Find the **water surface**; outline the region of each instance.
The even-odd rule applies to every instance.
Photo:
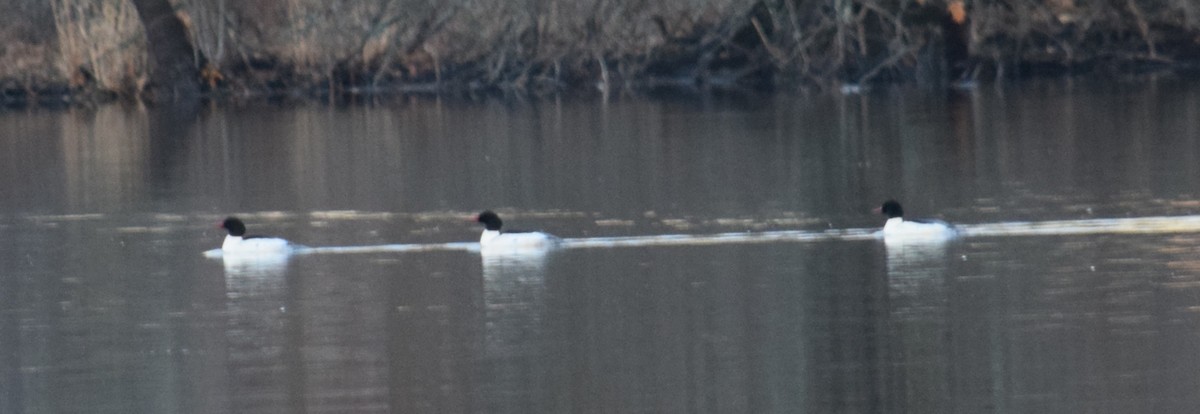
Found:
[[[1200,403],[1200,327],[1199,195],[1200,84],[1170,79],[1111,84],[1081,81],[1016,84],[956,92],[888,89],[850,96],[679,96],[646,98],[456,101],[420,98],[341,106],[314,104],[228,104],[172,109],[119,105],[61,111],[37,110],[0,113],[0,412],[181,413],[262,412],[655,412],[1184,412]],[[546,229],[575,243],[547,255],[485,258],[467,245],[480,230],[465,217],[486,208],[499,210],[510,227]],[[965,237],[945,244],[886,244],[869,236],[882,220],[868,211],[887,198],[901,199],[909,212],[959,222]],[[242,261],[207,258],[200,253],[220,246],[217,221],[234,213],[255,232],[279,235],[325,251],[269,260]]]

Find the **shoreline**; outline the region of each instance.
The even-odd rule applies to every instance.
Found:
[[[634,91],[657,88],[769,91],[828,91],[896,83],[939,84],[1085,74],[1119,77],[1151,72],[1200,72],[1200,18],[1193,0],[1130,0],[1117,4],[1071,0],[968,2],[964,0],[897,1],[893,0],[816,1],[768,0],[659,1],[591,0],[578,2],[489,0],[474,2],[431,0],[387,2],[145,0],[97,0],[85,2],[7,0],[8,12],[0,15],[0,105],[97,103],[118,99],[155,100],[153,95],[199,91],[206,100],[230,96],[277,96],[321,98],[389,93],[515,93],[535,96],[583,90]],[[152,21],[171,23],[173,31],[145,31],[136,5],[154,5]],[[155,50],[183,51],[164,59]],[[152,65],[171,68],[154,72]]]
[[[381,98],[411,97],[465,98],[516,97],[534,99],[555,96],[603,96],[613,94],[640,96],[687,94],[727,94],[829,93],[847,95],[856,95],[871,89],[910,86],[935,89],[959,90],[970,89],[983,84],[998,84],[1031,80],[1066,79],[1110,81],[1127,81],[1150,77],[1161,77],[1183,79],[1200,79],[1200,61],[1143,67],[1134,65],[1120,71],[1074,68],[1031,68],[1028,72],[1002,78],[992,78],[979,81],[924,83],[908,80],[874,82],[868,85],[848,83],[832,83],[828,85],[742,85],[732,82],[714,82],[699,84],[688,79],[649,78],[626,81],[604,87],[598,82],[587,84],[520,85],[487,85],[474,82],[435,83],[431,82],[396,83],[377,85],[351,85],[330,90],[326,82],[275,88],[239,89],[220,87],[216,89],[204,88],[196,99],[211,102],[263,101],[284,102],[331,102],[343,103]],[[19,88],[0,82],[0,111],[29,108],[57,108],[94,106],[124,101],[154,104],[164,102],[150,95],[122,93],[91,88],[72,88],[62,83],[29,84]]]
[[[216,2],[196,0],[172,0],[159,16],[178,24],[181,34],[145,33],[132,1],[122,0],[79,2],[9,0],[10,10],[0,18],[0,107],[86,105],[125,99],[152,102],[181,89],[207,100],[274,98],[320,100],[411,94],[442,96],[508,94],[536,97],[567,93],[643,93],[649,90],[849,93],[881,85],[911,84],[955,87],[963,83],[1069,76],[1124,78],[1156,74],[1200,76],[1200,15],[1178,14],[1192,9],[1192,0],[1128,0],[1123,7],[1063,0],[977,4],[958,0],[901,1],[863,0],[840,2],[762,0],[748,3],[736,0],[637,2],[615,0],[458,3],[438,0],[414,0],[401,8],[389,2],[346,2],[334,6],[319,0]],[[152,71],[154,65],[170,66],[181,75],[166,81]],[[188,50],[163,61],[149,51],[171,48]],[[168,0],[144,0],[135,3],[167,4]]]

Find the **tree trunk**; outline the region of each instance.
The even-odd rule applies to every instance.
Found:
[[[200,90],[200,80],[195,51],[184,24],[176,14],[169,0],[132,0],[144,28],[151,60],[153,64],[151,76],[151,91],[158,97],[176,99],[198,97]]]

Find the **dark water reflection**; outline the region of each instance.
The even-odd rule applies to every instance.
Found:
[[[1186,412],[1200,403],[1200,270],[1198,233],[971,237],[946,244],[886,245],[876,240],[569,249],[531,257],[483,257],[472,251],[304,255],[281,260],[225,261],[200,256],[221,242],[213,223],[228,213],[244,215],[252,228],[314,246],[475,241],[479,229],[462,218],[483,208],[500,208],[512,225],[542,227],[566,237],[869,227],[881,222],[866,211],[888,196],[903,199],[909,210],[982,226],[998,222],[1197,214],[1200,86],[1178,80],[1129,84],[1033,84],[955,93],[890,90],[852,97],[724,97],[596,102],[569,99],[522,103],[417,101],[331,108],[318,105],[164,109],[110,106],[89,110],[0,114],[0,356],[0,412],[280,412],[915,412]]]

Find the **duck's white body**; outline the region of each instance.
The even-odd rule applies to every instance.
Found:
[[[908,241],[943,241],[955,238],[958,232],[946,222],[935,220],[925,220],[915,221],[905,220],[901,217],[894,217],[888,219],[881,231],[881,235],[885,240]]]
[[[481,251],[502,252],[541,251],[552,249],[558,246],[560,239],[550,234],[539,232],[525,232],[507,233],[496,230],[484,230],[480,238],[480,245]]]
[[[265,254],[285,254],[293,252],[296,246],[284,239],[271,237],[253,237],[247,238],[239,236],[227,235],[222,244],[222,253],[226,255]]]

